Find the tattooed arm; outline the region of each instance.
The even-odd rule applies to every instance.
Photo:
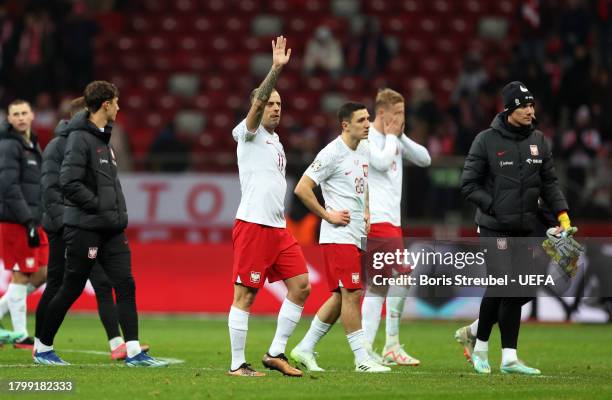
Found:
[[[256,91],[250,108],[246,118],[246,126],[249,131],[254,132],[259,126],[261,122],[265,108],[277,82],[281,70],[289,61],[291,54],[291,49],[286,50],[286,38],[279,36],[276,41],[272,40],[273,58],[272,67],[267,75]]]

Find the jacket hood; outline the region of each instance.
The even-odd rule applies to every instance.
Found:
[[[11,139],[16,140],[23,145],[24,148],[30,148],[26,143],[22,135],[18,133],[8,121],[5,121],[0,124],[0,139]],[[34,132],[30,132],[30,140],[32,144],[32,148],[37,148],[38,143],[38,139]]]
[[[535,125],[533,122],[531,125],[523,127],[515,127],[511,125],[507,122],[507,113],[503,112],[497,114],[491,123],[490,127],[495,130],[499,131],[502,135],[508,138],[515,140],[521,140],[529,136],[535,129]]]
[[[60,136],[67,137],[70,132],[70,129],[69,120],[62,120],[64,119],[60,120],[54,131],[54,133],[56,137]]]
[[[83,110],[74,115],[72,119],[69,121],[67,129],[71,132],[76,130],[85,131],[99,138],[107,144],[110,140],[112,129],[112,124],[107,124],[104,129],[104,131],[102,131],[95,125],[89,120],[90,113],[86,110]]]

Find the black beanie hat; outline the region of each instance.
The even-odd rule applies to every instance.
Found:
[[[509,114],[513,112],[516,108],[530,103],[534,103],[534,98],[532,94],[526,87],[522,82],[514,81],[509,83],[503,88],[501,93],[503,98],[504,106],[504,111]]]

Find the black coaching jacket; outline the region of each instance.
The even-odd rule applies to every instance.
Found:
[[[17,132],[7,121],[0,125],[0,222],[24,224],[32,221],[39,225],[42,217],[40,180],[41,174],[41,151],[36,136],[32,133],[30,138],[31,143],[27,144],[22,135]]]
[[[44,229],[48,232],[57,232],[61,230],[63,226],[64,200],[59,181],[59,175],[60,169],[64,156],[67,138],[70,132],[68,120],[61,120],[55,129],[55,136],[47,145],[43,153],[41,186],[42,190],[42,201],[43,211],[42,224]]]
[[[67,139],[64,157],[60,170],[60,183],[65,205],[63,220],[64,225],[95,231],[122,231],[127,227],[128,219],[125,200],[117,173],[117,166],[114,153],[109,141],[111,136],[112,126],[108,126],[102,131],[89,120],[89,112],[83,111],[76,114],[70,122],[68,128],[70,132]]]
[[[489,129],[479,133],[474,140],[465,161],[462,177],[462,193],[463,197],[477,206],[475,220],[476,224],[492,230],[525,234],[532,232],[535,228],[538,210],[538,198],[541,197],[555,215],[568,208],[565,198],[559,187],[549,146],[542,133],[533,126],[521,129],[513,127],[506,122],[506,114],[500,113],[494,118]]]

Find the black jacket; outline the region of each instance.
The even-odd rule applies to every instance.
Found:
[[[5,122],[0,127],[0,221],[21,224],[25,224],[32,221],[39,225],[42,217],[40,180],[41,176],[41,151],[35,135],[31,134],[31,144],[27,145],[21,134],[17,133],[9,123]]]
[[[64,157],[60,170],[60,182],[65,204],[63,221],[64,225],[97,231],[121,231],[127,227],[128,221],[126,203],[117,174],[117,167],[114,153],[109,143],[112,126],[107,126],[103,132],[89,121],[89,114],[86,110],[75,115],[68,125],[70,133],[67,139]]]
[[[549,146],[542,133],[533,127],[518,129],[511,126],[506,122],[506,113],[500,113],[495,117],[490,128],[478,134],[474,140],[465,161],[462,178],[462,195],[478,207],[475,218],[476,224],[493,230],[521,234],[527,234],[533,231],[536,223],[538,208],[538,198],[542,197],[554,215],[569,208],[559,187]]]
[[[47,145],[43,153],[41,186],[42,192],[42,203],[43,211],[42,224],[44,229],[48,232],[57,232],[61,230],[63,226],[64,200],[60,187],[59,178],[60,168],[63,160],[68,134],[70,133],[69,124],[67,120],[60,121],[55,129],[55,136]]]

